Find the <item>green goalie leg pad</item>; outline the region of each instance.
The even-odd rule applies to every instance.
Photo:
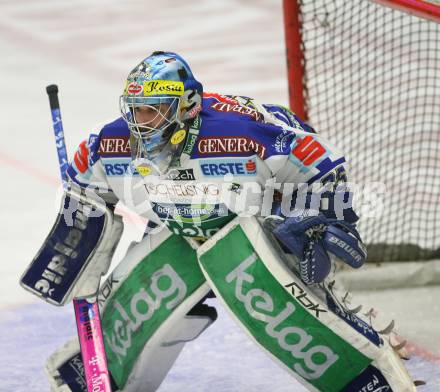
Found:
[[[255,218],[236,218],[227,225],[197,250],[200,264],[211,287],[237,322],[258,345],[278,363],[310,390],[332,392],[339,392],[361,377],[370,366],[375,366],[387,375],[386,385],[393,385],[393,391],[413,390],[411,381],[393,355],[378,336],[376,344],[330,310],[325,301],[319,298],[283,263],[275,249]],[[392,358],[392,361],[383,361],[383,357]]]
[[[166,338],[163,334],[176,328],[176,320],[183,317],[210,290],[198,264],[196,252],[184,238],[168,233],[154,245],[146,256],[144,241],[149,241],[148,237],[130,251],[134,261],[128,261],[111,275],[101,289],[99,300],[104,307],[102,314],[102,324],[109,369],[115,382],[120,389],[124,389],[128,379],[143,351],[150,341],[161,341]],[[136,256],[137,250],[141,258]]]

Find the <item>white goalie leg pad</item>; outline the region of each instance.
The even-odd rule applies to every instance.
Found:
[[[182,317],[181,312],[176,312],[162,328],[150,340],[141,353],[125,387],[122,392],[133,392],[137,391],[148,392],[156,391],[168,373],[186,343],[195,339],[202,333],[215,321],[216,315],[214,308],[196,305],[195,309]],[[80,351],[78,340],[75,336],[51,355],[46,362],[45,370],[52,392],[81,392],[77,389],[73,390],[67,385],[60,372],[60,367],[67,364],[76,376],[75,384],[83,391],[87,391],[84,376],[84,370],[82,362],[79,358]],[[207,288],[203,287],[195,296],[205,295]]]
[[[60,368],[68,362],[69,366],[77,376],[76,379],[76,383],[82,392],[82,390],[87,391],[84,375],[84,369],[81,359],[79,362],[76,358],[80,353],[78,338],[76,337],[67,342],[50,355],[46,362],[45,370],[50,386],[52,392],[78,392],[72,390],[65,382],[61,373],[60,372]]]
[[[415,387],[401,360],[387,342],[362,317],[351,312],[343,306],[343,300],[331,290],[330,286],[315,286],[325,292],[318,297],[285,263],[271,234],[266,232],[255,218],[242,218],[236,217],[197,249],[199,261],[206,278],[216,295],[239,325],[262,350],[300,382],[310,390],[350,392],[369,389],[370,381],[374,380],[375,389],[384,391],[415,392]]]
[[[215,319],[212,315],[194,314],[187,315],[196,305],[199,301],[205,297],[210,290],[209,286],[203,278],[203,283],[190,295],[185,298],[179,305],[175,307],[170,315],[154,333],[145,345],[132,370],[123,389],[124,392],[132,392],[136,391],[151,392],[156,390],[163,380],[187,341],[194,339],[208,327]],[[146,236],[142,241],[131,248],[124,259],[115,269],[103,285],[98,300],[103,304],[104,312],[112,297],[123,283],[128,280],[133,272],[146,257],[160,247],[173,236],[169,230],[164,228],[160,232]],[[186,263],[185,254],[179,254],[180,263]],[[196,246],[192,241],[189,248]]]
[[[150,340],[143,350],[135,366],[123,391],[126,392],[152,392],[156,391],[173,365],[184,346],[186,342],[190,341],[195,339],[215,321],[214,317],[207,315],[186,315],[181,313],[186,310],[183,308],[175,312],[157,332]],[[194,294],[196,300],[201,297],[205,296],[209,289],[207,284],[200,288],[199,292]]]
[[[119,385],[123,392],[144,391],[152,392],[158,388],[187,341],[193,340],[203,332],[216,318],[215,309],[199,303],[209,294],[210,288],[198,266],[194,242],[188,242],[164,229],[158,233],[149,235],[131,248],[123,259],[102,285],[98,299],[100,305],[103,330],[110,372],[115,385]],[[67,366],[70,379],[74,378],[84,370],[77,369],[79,349],[77,341],[68,344],[53,354],[47,362],[46,370],[53,389],[61,391],[81,391],[79,383],[74,380],[75,389],[70,388],[61,373]],[[147,296],[152,299],[145,302],[140,300]],[[127,365],[133,356],[136,361]],[[144,336],[145,328],[149,331]]]

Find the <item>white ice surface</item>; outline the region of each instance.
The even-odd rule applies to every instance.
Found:
[[[225,310],[219,307],[215,299],[208,302],[218,307],[219,319],[195,341],[187,343],[178,359],[160,388],[158,392],[177,392],[186,391],[209,392],[284,392],[295,391],[302,392],[306,390],[274,363],[254,345],[229,317]],[[2,380],[0,391],[29,392],[48,391],[48,384],[44,375],[42,365],[48,354],[74,335],[76,329],[70,306],[54,310],[52,306],[44,303],[36,303],[3,312],[3,319],[0,323],[0,346],[4,354],[0,358],[0,373]],[[436,392],[440,390],[440,374],[439,363],[434,363],[414,355],[406,364],[413,378],[425,380],[428,384],[420,388],[420,392]]]
[[[42,372],[44,358],[68,337],[74,334],[73,312],[70,306],[58,308],[42,303],[18,286],[19,277],[37,251],[53,223],[58,206],[55,195],[60,180],[45,86],[51,83],[58,83],[68,151],[72,152],[94,126],[118,115],[117,102],[126,74],[141,59],[154,50],[162,49],[180,52],[191,64],[195,74],[204,84],[205,90],[253,96],[264,102],[287,103],[287,94],[281,8],[281,0],[201,0],[190,2],[174,0],[151,1],[81,0],[75,1],[53,0],[1,0],[0,5],[0,160],[1,198],[0,207],[2,260],[0,269],[0,392],[47,391],[48,387]],[[163,392],[187,390],[206,391],[302,391],[301,387],[255,348],[230,320],[223,310],[219,309],[220,319],[196,341],[188,345],[162,387]],[[407,324],[411,338],[428,350],[440,353],[438,340],[430,340],[430,330],[439,327],[438,309],[433,309],[434,299],[425,306],[425,301],[406,302],[407,292],[394,291],[393,317]],[[408,365],[415,376],[430,383],[420,391],[440,391],[440,374],[438,362],[416,357]],[[120,258],[129,242],[141,235],[133,224],[128,225],[115,260]],[[382,293],[366,293],[365,297],[372,306],[383,301]],[[427,290],[420,295],[434,295],[438,298],[438,291]],[[425,338],[416,341],[421,332]]]

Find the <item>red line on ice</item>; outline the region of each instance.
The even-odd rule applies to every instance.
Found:
[[[19,160],[12,156],[0,150],[0,160],[1,162],[13,167],[44,182],[54,186],[60,186],[60,180],[56,178],[49,175],[48,174],[32,165],[26,163],[26,162]]]
[[[432,353],[416,344],[416,343],[408,341],[405,347],[408,351],[410,354],[415,355],[430,362],[435,363],[440,365],[440,356]]]

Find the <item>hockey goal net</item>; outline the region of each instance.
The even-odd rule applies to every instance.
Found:
[[[365,0],[284,0],[284,7],[289,80],[290,105],[294,111],[304,118],[331,142],[343,150],[349,162],[351,180],[361,186],[362,197],[358,200],[361,219],[359,228],[368,247],[370,261],[417,260],[440,257],[440,3],[435,1],[425,2],[412,0],[380,1],[388,6]],[[371,190],[380,198],[367,200]]]

